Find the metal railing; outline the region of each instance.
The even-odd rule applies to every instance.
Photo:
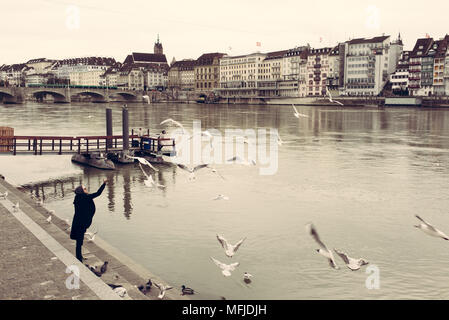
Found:
[[[106,153],[123,150],[123,136],[115,135],[110,136],[84,136],[76,137],[48,136],[4,136],[0,137],[0,153],[11,153],[15,155],[18,153],[27,153],[36,155],[49,154],[60,154],[102,152]],[[151,152],[156,152],[160,150],[160,146],[168,146],[175,147],[175,140],[170,138],[151,137],[147,135],[142,136],[134,135],[129,135],[129,145],[131,150],[144,150],[143,145],[143,141],[149,141],[150,148],[145,150]],[[170,141],[170,144],[161,144],[162,141]],[[138,147],[132,145],[135,145],[134,141],[138,141]]]

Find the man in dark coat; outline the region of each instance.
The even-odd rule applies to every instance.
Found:
[[[71,231],[70,236],[71,240],[76,240],[76,258],[82,262],[83,262],[82,252],[82,248],[84,237],[85,231],[90,227],[96,208],[93,199],[101,195],[105,187],[107,180],[104,180],[103,184],[100,187],[96,193],[89,194],[87,188],[82,185],[78,186],[75,190],[75,197],[74,201],[75,213],[73,218]]]

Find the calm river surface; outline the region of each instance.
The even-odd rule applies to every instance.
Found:
[[[70,156],[0,156],[0,172],[11,182],[43,198],[47,208],[54,209],[59,217],[71,219],[73,214],[73,189],[82,181],[94,193],[106,176],[110,181],[102,196],[96,199],[97,211],[93,222],[99,229],[98,235],[169,283],[178,286],[185,284],[197,290],[200,298],[255,299],[360,299],[449,298],[449,242],[430,237],[412,226],[418,221],[413,215],[417,214],[449,234],[449,110],[406,108],[383,109],[323,107],[298,107],[298,111],[311,117],[296,119],[290,106],[203,105],[189,104],[129,104],[130,126],[148,128],[153,132],[161,131],[159,123],[168,117],[183,123],[190,130],[194,120],[201,120],[203,129],[277,129],[285,143],[278,149],[278,172],[273,175],[260,175],[257,167],[238,165],[215,165],[226,180],[205,169],[198,172],[195,181],[188,181],[188,174],[175,166],[161,165],[154,178],[167,189],[151,190],[143,184],[144,177],[137,163],[120,167],[113,172],[84,167],[71,163]],[[113,108],[114,134],[121,134],[121,104],[81,104],[61,105],[28,103],[23,105],[0,105],[0,126],[14,127],[16,135],[105,135],[105,107]],[[323,241],[331,248],[339,248],[355,258],[363,257],[379,269],[380,289],[366,289],[366,266],[356,272],[349,271],[338,257],[339,270],[331,269],[326,260],[315,251],[317,245],[306,232],[303,225],[313,222]],[[217,232],[233,243],[244,237],[248,238],[232,259],[226,257],[216,238]],[[226,263],[239,261],[240,265],[230,278],[225,278],[211,260],[211,256]],[[254,274],[253,282],[248,286],[241,281],[244,271]],[[226,194],[230,200],[212,201],[219,194]]]

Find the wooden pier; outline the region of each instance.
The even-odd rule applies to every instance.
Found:
[[[23,154],[39,155],[50,154],[56,154],[60,155],[65,154],[116,153],[123,151],[123,136],[119,135],[114,135],[110,136],[11,136],[0,136],[0,154],[10,154],[14,155]],[[161,147],[171,147],[175,150],[175,139],[154,137],[147,134],[142,136],[131,134],[129,137],[129,151],[138,151],[146,155],[157,154]],[[166,153],[166,149],[161,151]]]

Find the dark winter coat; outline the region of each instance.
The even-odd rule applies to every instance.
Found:
[[[71,231],[70,238],[74,240],[83,239],[86,231],[90,226],[96,209],[93,199],[101,195],[104,189],[106,184],[104,182],[96,193],[88,194],[84,193],[81,186],[75,189],[75,193],[76,195],[73,203],[75,208],[75,213],[73,218]]]

